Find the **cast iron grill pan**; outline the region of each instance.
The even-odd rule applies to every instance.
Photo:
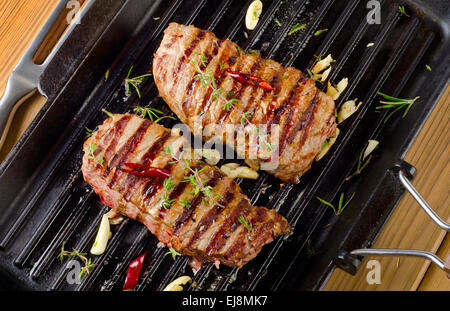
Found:
[[[438,18],[443,11],[429,9],[418,3],[405,3],[411,17],[400,16],[397,1],[381,1],[381,25],[369,25],[366,21],[366,1],[332,1],[280,0],[264,1],[263,13],[255,31],[246,30],[243,20],[250,1],[230,0],[156,1],[151,5],[144,5],[145,1],[123,1],[114,7],[104,8],[105,1],[98,0],[92,10],[112,10],[110,19],[103,25],[88,15],[80,26],[80,33],[91,25],[105,29],[93,41],[91,50],[80,55],[75,72],[63,72],[56,66],[50,66],[44,76],[43,89],[48,89],[48,101],[45,108],[0,168],[0,203],[4,212],[0,220],[0,269],[18,288],[52,290],[121,290],[129,262],[145,251],[149,251],[149,262],[135,290],[162,290],[169,282],[182,275],[191,275],[196,284],[188,290],[244,290],[319,289],[334,267],[333,260],[338,250],[369,246],[403,192],[392,173],[393,164],[402,157],[434,105],[448,78],[448,60],[442,57],[450,44],[440,29],[446,17]],[[100,108],[116,113],[131,112],[135,106],[151,106],[173,115],[160,97],[152,79],[147,79],[140,87],[142,99],[134,91],[129,97],[124,94],[123,80],[131,66],[135,75],[151,72],[153,55],[162,39],[162,32],[171,21],[211,30],[220,38],[228,37],[245,49],[259,49],[263,57],[275,59],[286,66],[294,66],[304,71],[314,65],[317,55],[325,56],[330,53],[336,61],[329,79],[336,83],[344,77],[349,77],[349,85],[343,96],[336,101],[337,108],[347,100],[357,98],[365,103],[350,119],[340,125],[341,134],[330,152],[306,174],[298,185],[284,184],[276,178],[264,173],[255,181],[237,179],[253,204],[272,208],[282,213],[295,228],[292,234],[265,247],[257,257],[240,270],[223,266],[218,270],[211,264],[206,264],[194,275],[184,256],[174,259],[165,255],[167,248],[157,248],[158,240],[141,224],[129,219],[112,228],[114,234],[102,256],[90,256],[97,266],[77,284],[71,285],[66,282],[66,266],[56,259],[62,245],[88,253],[96,233],[101,216],[109,210],[84,181],[80,170],[85,127],[93,129],[106,118]],[[413,108],[405,119],[395,118],[387,124],[383,122],[387,112],[375,113],[378,90],[407,99],[421,94],[421,105]],[[353,170],[358,156],[368,139],[381,140],[381,147],[363,175],[348,182],[343,181]],[[356,192],[355,198],[342,215],[337,218],[325,205],[320,205],[315,196],[335,201],[341,192],[349,193]],[[17,177],[23,160],[35,163],[34,167]],[[48,138],[44,147],[30,146],[30,140]],[[291,35],[288,30],[297,23],[307,25],[304,29]],[[127,30],[115,38],[113,30],[122,27]],[[176,121],[166,120],[161,124],[170,128]],[[422,18],[415,17],[414,10],[422,10]],[[318,36],[313,35],[318,29],[329,29]],[[433,73],[425,71],[425,63],[433,67]],[[58,61],[63,61],[65,50],[61,49]],[[107,68],[111,72],[107,81],[103,78]],[[76,42],[68,42],[68,47],[76,48]],[[436,23],[426,21],[438,16]]]

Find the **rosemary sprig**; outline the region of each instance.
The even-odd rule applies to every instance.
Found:
[[[169,248],[169,251],[165,253],[164,257],[165,256],[170,254],[172,256],[173,260],[177,260],[176,259],[177,256],[181,256],[181,253],[178,252],[174,249],[173,248]]]
[[[65,257],[71,257],[75,256],[81,259],[84,264],[80,271],[80,275],[78,276],[82,277],[85,273],[90,274],[91,268],[92,268],[98,264],[92,264],[91,259],[86,257],[86,253],[81,253],[73,247],[73,251],[68,251],[64,249],[64,244],[63,244],[60,252],[57,256],[57,257],[60,261],[62,263]]]
[[[336,216],[338,216],[342,213],[345,208],[352,200],[355,195],[355,191],[352,195],[348,201],[344,204],[343,205],[344,197],[344,193],[342,192],[338,203],[338,207],[336,208],[334,205],[327,201],[321,198],[316,196],[317,199],[322,203],[332,208]]]
[[[134,87],[135,88],[139,98],[141,98],[141,94],[139,88],[139,83],[140,85],[143,81],[143,78],[151,75],[150,73],[131,78],[130,76],[133,69],[133,67],[132,65],[125,79],[124,80],[125,88],[125,92],[127,96],[130,94],[130,85]]]
[[[413,99],[402,99],[391,96],[388,95],[378,91],[378,95],[380,95],[387,101],[379,101],[384,105],[378,106],[376,108],[377,110],[382,109],[386,109],[395,108],[386,118],[383,123],[385,123],[398,111],[402,109],[406,108],[402,118],[404,118],[409,111],[412,106],[420,97],[421,96],[418,96]]]
[[[168,118],[175,120],[177,119],[171,116],[159,116],[164,113],[163,112],[157,109],[149,107],[142,107],[138,106],[132,110],[142,118],[146,118],[148,116],[149,119],[153,122],[157,123],[161,120]]]
[[[254,229],[252,223],[248,221],[248,219],[244,216],[242,215],[238,217],[238,220],[243,226],[247,231],[254,231]]]
[[[303,24],[301,25],[298,23],[293,26],[292,27],[288,33],[288,35],[292,35],[294,33],[302,29],[307,25]]]
[[[365,167],[369,164],[372,157],[371,153],[364,162],[363,159],[363,155],[366,148],[363,148],[360,153],[358,160],[356,171],[345,179],[347,181],[356,176],[360,174]]]

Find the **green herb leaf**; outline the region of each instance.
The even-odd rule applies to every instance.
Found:
[[[254,229],[251,222],[249,222],[245,216],[242,215],[238,217],[238,221],[243,225],[246,230],[250,231],[254,231]]]
[[[288,35],[291,35],[296,32],[302,29],[307,25],[303,24],[301,25],[298,23],[296,24],[292,27],[288,33]]]
[[[173,260],[177,260],[176,259],[177,256],[181,256],[181,253],[177,252],[175,249],[171,248],[169,248],[169,250],[166,254],[165,252],[165,256],[170,254],[172,256]]]
[[[328,31],[328,29],[320,29],[322,30],[317,30],[314,34],[314,36],[317,36],[324,32]]]
[[[413,99],[403,99],[390,96],[381,92],[378,92],[378,95],[382,96],[386,101],[381,101],[379,102],[385,105],[376,106],[376,110],[383,109],[396,108],[385,118],[384,123],[385,123],[398,111],[402,109],[406,109],[402,117],[403,119],[409,111],[412,106],[420,97],[421,96],[418,96]]]

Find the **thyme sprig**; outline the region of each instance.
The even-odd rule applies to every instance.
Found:
[[[164,147],[164,152],[176,161],[171,163],[182,163],[185,170],[189,170],[191,174],[187,176],[185,176],[181,182],[188,182],[194,187],[190,194],[196,195],[201,192],[207,199],[203,199],[203,201],[206,205],[210,207],[217,206],[224,208],[225,207],[216,200],[221,196],[213,192],[211,186],[207,186],[208,179],[202,179],[199,174],[207,168],[205,167],[200,169],[191,167],[191,161],[187,158],[182,159],[182,154],[186,151],[182,151],[178,156],[174,153],[170,147]],[[170,200],[168,195],[165,197],[163,196],[164,203],[171,205],[174,201]],[[185,206],[191,205],[185,199],[182,204]],[[165,189],[172,188],[168,186],[170,181],[168,181]]]
[[[337,208],[331,203],[317,196],[316,197],[320,202],[332,208],[336,216],[338,216],[342,213],[345,208],[352,200],[355,195],[355,191],[352,195],[348,201],[344,204],[343,205],[344,199],[344,193],[342,192],[340,196],[340,197]]]
[[[89,159],[95,159],[94,152],[95,152],[97,148],[95,144],[96,143],[91,142],[85,151],[86,153],[87,151],[87,156],[85,156]],[[103,166],[104,160],[102,156],[98,156],[96,159],[99,164]]]
[[[406,10],[404,6],[399,6],[400,15],[406,15],[404,16],[409,17],[411,16],[406,13]]]
[[[98,264],[92,264],[91,259],[86,257],[86,253],[82,253],[77,250],[74,247],[72,251],[68,251],[64,249],[64,244],[63,244],[60,252],[57,257],[59,259],[61,263],[63,262],[65,257],[71,257],[75,256],[82,260],[84,264],[80,271],[80,275],[78,276],[82,277],[85,273],[90,274],[91,269]]]
[[[139,85],[143,82],[143,78],[151,75],[150,73],[131,78],[130,76],[133,69],[133,66],[131,66],[125,79],[124,78],[125,92],[127,96],[130,95],[130,85],[134,87],[135,88],[139,98],[141,98],[141,94],[139,89]]]
[[[222,89],[217,87],[217,83],[214,77],[211,69],[204,71],[199,66],[197,61],[191,60],[190,64],[191,63],[194,67],[197,73],[193,78],[199,80],[202,86],[209,87],[213,90],[209,99],[211,101],[221,99],[224,101],[223,109],[228,111],[233,109],[241,116],[240,121],[241,125],[244,127],[247,125],[251,124],[249,117],[251,116],[251,112],[243,112],[235,105],[240,102],[240,100],[232,97],[234,96],[234,92],[226,92]],[[259,141],[263,141],[266,148],[269,152],[273,150],[272,146],[267,140],[268,135],[264,135],[264,138],[257,127],[256,130],[259,136]],[[202,66],[206,67],[207,63],[202,63]]]
[[[157,123],[161,120],[168,118],[175,120],[177,119],[173,117],[165,115],[166,116],[160,116],[164,113],[163,112],[157,109],[149,107],[142,107],[138,106],[132,110],[142,118],[146,118],[147,117],[153,122]]]
[[[385,123],[398,111],[405,108],[405,112],[403,114],[402,118],[404,118],[407,114],[412,106],[420,97],[421,96],[418,96],[413,99],[403,99],[390,96],[381,92],[378,92],[378,95],[380,95],[387,101],[380,101],[380,103],[384,105],[378,106],[376,108],[377,110],[382,109],[386,109],[395,108],[392,112],[391,111],[385,119],[384,122]]]
[[[86,131],[86,135],[85,137],[86,139],[92,137],[92,136],[94,132],[94,131],[90,129],[87,127],[85,127]]]
[[[240,222],[247,231],[254,231],[254,229],[252,223],[249,221],[248,220],[245,216],[242,215],[238,217],[238,221]]]
[[[181,256],[181,253],[178,252],[174,249],[173,248],[169,248],[169,251],[165,253],[164,257],[165,256],[170,254],[172,256],[173,260],[177,260],[176,259],[177,256]]]

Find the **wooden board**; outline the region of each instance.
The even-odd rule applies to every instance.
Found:
[[[450,218],[449,178],[450,174],[449,158],[450,154],[449,144],[450,139],[450,88],[449,86],[407,155],[405,159],[419,170],[413,184],[445,220]],[[407,258],[376,258],[381,261],[381,285],[367,285],[366,277],[365,261],[357,276],[353,277],[339,270],[335,271],[324,288],[328,290],[450,290],[450,282],[442,271],[434,267],[429,267],[429,263],[421,259]],[[0,94],[4,88],[9,74],[58,2],[58,0],[9,0],[0,2]],[[443,259],[450,251],[450,237],[442,244],[446,232],[438,229],[410,196],[406,195],[392,215],[373,247],[394,248],[412,248],[436,251]],[[4,148],[0,152],[0,161],[2,161],[45,102],[45,98],[37,94],[24,103],[16,114]],[[55,32],[47,42],[53,42],[64,29],[57,26]],[[49,46],[39,53],[48,53]]]
[[[405,160],[415,166],[418,171],[413,183],[415,187],[443,219],[450,219],[450,198],[449,194],[450,184],[450,166],[449,162],[450,154],[450,86],[446,91],[435,108],[406,156]],[[417,290],[422,281],[425,285],[419,289],[441,289],[450,287],[450,281],[441,270],[433,268],[428,272],[430,261],[408,257],[371,257],[365,259],[356,276],[352,276],[338,269],[333,274],[326,285],[324,290]],[[399,248],[428,250],[435,254],[447,233],[431,221],[413,198],[409,194],[405,194],[375,242],[372,248]],[[375,284],[369,285],[366,280],[367,271],[366,264],[369,259],[378,259],[381,265],[381,284]],[[445,254],[440,254],[444,259],[448,255],[448,249]]]

